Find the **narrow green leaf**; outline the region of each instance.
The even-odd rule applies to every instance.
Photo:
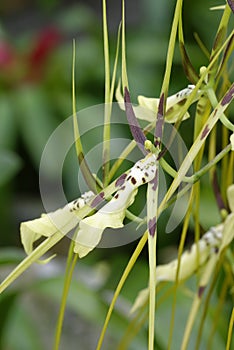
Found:
[[[182,17],[182,13],[180,14],[179,23],[179,28],[178,32],[179,36],[179,42],[180,50],[182,58],[182,62],[185,74],[190,82],[193,84],[196,84],[199,79],[199,77],[194,68],[190,60],[186,50],[184,42],[183,29]]]
[[[126,50],[125,31],[125,0],[122,0],[122,91],[124,96],[124,90],[126,86],[129,91],[128,78],[127,73],[126,54]]]
[[[226,5],[224,9],[223,13],[216,35],[212,49],[210,60],[211,61],[222,46],[225,40],[226,35],[227,31],[228,24],[231,13],[231,11],[228,5]],[[214,63],[213,67],[212,68],[211,75],[210,79],[213,79],[214,81],[216,74],[217,76],[219,69],[218,71],[219,60],[217,59]],[[221,65],[220,68],[222,67]],[[217,84],[217,79],[216,82]]]
[[[80,136],[76,110],[75,89],[75,39],[73,42],[73,52],[72,73],[72,99],[73,117],[74,137],[77,156],[83,176],[87,184],[91,190],[95,193],[97,193],[98,188],[100,191],[100,187],[96,181],[96,180],[90,170],[84,156],[83,149]]]

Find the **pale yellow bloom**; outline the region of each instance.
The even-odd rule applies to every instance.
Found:
[[[165,121],[169,123],[175,123],[178,119],[181,110],[181,106],[183,106],[189,96],[192,92],[195,86],[190,84],[187,88],[181,90],[175,94],[168,97],[167,99],[166,110]],[[150,122],[154,121],[156,117],[156,113],[158,109],[159,98],[151,98],[140,95],[138,97],[138,106],[133,107],[135,114],[138,119],[146,120]],[[124,104],[124,100],[121,91],[120,84],[118,84],[116,91],[116,99],[119,104],[121,109],[125,109]],[[189,113],[187,111],[183,116],[182,121],[190,117]],[[193,101],[194,102],[197,100],[201,94],[199,91]]]
[[[74,252],[78,254],[80,258],[85,256],[97,246],[100,241],[105,228],[118,228],[123,227],[123,222],[127,209],[133,202],[138,191],[138,187],[152,180],[155,175],[156,165],[156,156],[150,152],[146,157],[138,161],[128,172],[121,175],[116,181],[116,192],[113,198],[93,215],[83,218],[79,218],[79,209],[88,203],[94,210],[95,197],[92,191],[83,194],[80,198],[53,212],[47,214],[43,214],[40,218],[22,223],[20,228],[21,240],[27,254],[32,253],[34,244],[40,237],[50,237],[56,233],[61,233],[61,235],[67,235],[70,231],[78,226],[76,234],[74,238]],[[100,193],[98,196],[102,201],[105,193]]]

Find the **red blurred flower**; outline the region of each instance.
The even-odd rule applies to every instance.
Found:
[[[39,32],[38,36],[31,39],[34,44],[32,48],[28,53],[17,50],[8,42],[0,39],[0,84],[6,87],[15,87],[23,83],[28,82],[35,82],[40,81],[43,75],[43,70],[46,65],[49,56],[59,44],[62,40],[62,35],[58,29],[54,27],[46,27],[43,31]]]
[[[62,39],[62,35],[58,29],[54,27],[46,27],[43,31],[39,33],[38,37],[35,39],[35,43],[34,47],[30,52],[27,58],[28,62],[28,73],[26,77],[26,81],[35,81],[41,78],[45,64],[49,56],[59,44]]]
[[[16,57],[16,55],[12,47],[8,43],[4,41],[0,41],[0,69],[3,69],[12,64]]]
[[[40,32],[38,38],[36,39],[36,43],[33,49],[30,53],[28,58],[31,65],[42,65],[47,58],[48,56],[61,41],[62,37],[61,34],[57,28],[53,27],[49,27],[44,30]]]

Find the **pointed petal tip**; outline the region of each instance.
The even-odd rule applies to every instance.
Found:
[[[128,122],[132,135],[138,146],[145,155],[146,153],[144,146],[146,139],[146,138],[139,124],[137,119],[133,108],[131,103],[130,94],[126,86],[124,89],[124,97],[126,114]]]

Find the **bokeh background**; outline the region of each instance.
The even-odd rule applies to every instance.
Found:
[[[0,5],[0,248],[0,277],[5,276],[24,256],[19,237],[19,222],[39,216],[43,211],[39,190],[38,175],[41,154],[48,138],[56,127],[65,119],[72,113],[71,85],[72,39],[76,39],[76,93],[78,110],[104,102],[104,70],[102,28],[102,10],[101,1],[47,0],[38,1],[20,0],[1,0]],[[65,239],[55,250],[58,254],[57,260],[46,267],[34,266],[0,299],[0,350],[51,349],[62,285],[62,280],[68,243]],[[101,249],[94,253],[79,265],[72,288],[65,320],[61,349],[94,349],[97,338],[111,294],[136,243],[112,250]],[[158,97],[163,77],[167,47],[175,1],[167,0],[126,0],[126,29],[128,73],[133,102],[140,93],[150,97]],[[184,25],[186,46],[196,69],[207,64],[207,59],[199,47],[195,38],[195,32],[210,51],[214,37],[221,15],[220,11],[210,11],[209,7],[219,5],[219,1],[206,1],[198,0],[194,2],[184,1]],[[126,286],[123,299],[119,302],[117,314],[114,318],[107,341],[106,349],[115,348],[110,346],[121,333],[127,322],[127,311],[138,290],[147,285],[147,250],[137,265],[137,282],[132,275]],[[111,59],[112,67],[114,58],[118,26],[121,19],[121,1],[107,1]],[[189,83],[183,72],[178,46],[175,53],[170,89],[171,94],[183,88]],[[64,186],[69,199],[75,198],[78,194],[71,179],[71,174],[77,165],[68,164],[64,172]],[[178,235],[170,236],[160,238],[160,250],[167,249],[167,256],[175,253],[173,246],[178,242]],[[185,142],[191,143],[192,123],[188,120],[183,128]],[[142,349],[147,331],[143,330],[137,343],[133,344],[133,349]],[[204,192],[204,206],[212,205],[213,197],[209,192]],[[213,218],[205,217],[208,227]],[[54,172],[52,167],[48,173]]]

